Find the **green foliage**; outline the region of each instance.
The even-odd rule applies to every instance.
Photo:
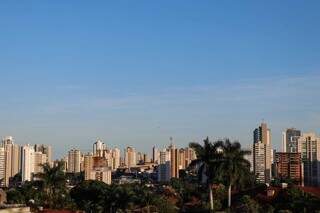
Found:
[[[207,183],[208,189],[214,183],[222,183],[226,186],[231,187],[238,189],[242,189],[247,186],[252,186],[254,182],[254,176],[250,172],[250,162],[243,157],[251,152],[242,150],[239,142],[231,142],[227,139],[223,141],[210,142],[208,138],[204,140],[204,145],[202,146],[196,143],[191,143],[189,146],[194,149],[197,155],[197,159],[193,161],[190,165],[191,168],[198,167],[197,173],[199,177],[199,184],[201,184],[201,181],[204,174],[207,178]],[[222,203],[222,200],[218,198],[213,201],[214,205],[218,203]],[[229,205],[231,205],[231,201],[229,198]],[[231,197],[231,190],[230,195]]]
[[[14,187],[7,191],[8,197],[8,203],[12,203],[27,204],[32,200],[35,206],[43,206],[46,208],[57,209],[72,208],[73,204],[69,195],[66,185],[65,176],[63,170],[63,164],[59,162],[57,166],[51,167],[47,164],[42,165],[44,172],[36,175],[37,181],[25,182],[22,186],[18,186],[15,184],[13,184]],[[13,178],[19,180],[19,175]]]
[[[47,163],[42,165],[43,171],[42,173],[36,175],[36,176],[41,182],[41,186],[38,186],[41,190],[44,197],[43,201],[43,205],[48,208],[55,209],[61,209],[67,207],[64,205],[68,205],[68,193],[66,189],[66,177],[64,171],[63,173],[63,169],[64,165],[63,162],[58,162],[58,164],[52,167]]]
[[[237,186],[240,186],[248,176],[250,172],[250,162],[244,158],[245,155],[250,153],[249,151],[245,151],[241,149],[241,146],[239,142],[229,142],[231,141],[227,139],[224,141],[220,141],[222,150],[222,156],[220,161],[218,162],[219,166],[219,171],[218,171],[223,178],[223,181],[226,186],[231,185],[237,184]]]
[[[82,182],[83,180],[84,182],[84,172],[79,172],[81,173],[66,173],[65,175],[69,185],[76,185]]]
[[[204,144],[202,147],[200,144],[196,143],[191,143],[189,144],[190,148],[194,149],[196,153],[197,157],[197,159],[191,162],[190,166],[188,167],[193,168],[198,168],[198,169],[197,173],[199,178],[198,177],[200,184],[203,177],[205,174],[207,181],[207,185],[211,184],[215,182],[215,180],[219,179],[219,174],[217,171],[219,167],[218,163],[222,156],[222,153],[218,151],[222,144],[220,142],[216,142],[214,143],[210,142],[208,137],[204,140]]]
[[[285,191],[281,192],[273,203],[273,205],[277,211],[282,210],[289,210],[293,212],[315,212],[316,210],[320,210],[320,199],[317,198],[305,193],[298,188],[294,187],[290,187]]]
[[[134,185],[130,184],[126,185],[108,185],[102,182],[96,181],[84,181],[70,190],[70,195],[76,204],[78,208],[87,212],[107,212],[111,211],[124,212],[128,210],[132,210],[144,208],[148,209],[153,206],[158,209],[159,212],[175,212],[173,207],[176,207],[169,202],[162,196],[158,195],[151,189],[143,185]]]
[[[249,213],[255,213],[260,212],[260,206],[258,202],[257,202],[249,196],[247,195],[246,195],[242,197],[241,201],[243,205],[242,212]]]
[[[25,199],[25,202],[26,204],[29,203],[30,200],[34,200],[36,204],[41,205],[43,204],[44,198],[43,192],[39,190],[39,184],[35,182],[26,182],[19,190],[23,195]]]
[[[177,208],[171,203],[166,199],[162,197],[158,197],[158,198],[155,202],[156,207],[157,205],[158,211],[160,213],[174,213],[178,212]]]
[[[18,190],[14,189],[9,189],[11,190],[7,191],[7,202],[10,204],[24,204],[25,202],[25,198],[23,194]]]
[[[71,197],[75,202],[79,209],[83,210],[87,212],[103,212],[105,208],[109,207],[104,204],[107,199],[106,195],[107,196],[109,189],[108,185],[102,182],[98,181],[85,181],[75,187],[70,191],[70,195]]]

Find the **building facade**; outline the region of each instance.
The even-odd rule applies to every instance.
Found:
[[[112,183],[112,174],[111,169],[107,168],[96,168],[92,170],[91,170],[88,176],[88,180],[95,180],[103,182],[109,185]]]
[[[298,139],[301,135],[301,131],[294,128],[285,129],[287,130],[282,133],[282,152],[285,152],[294,153],[298,152]]]
[[[301,153],[302,163],[303,161],[304,179],[304,184],[308,186],[320,186],[320,138],[315,135],[317,134],[313,133],[302,133],[301,137],[298,138],[298,152]]]
[[[80,150],[73,149],[68,152],[68,157],[67,172],[72,173],[79,173],[81,170],[81,154]]]
[[[170,161],[165,161],[167,162],[158,165],[157,176],[158,182],[166,182],[170,181],[171,177],[171,168]]]
[[[258,181],[264,183],[269,183],[271,180],[271,130],[267,128],[267,124],[266,123],[262,123],[259,127],[254,130],[253,135],[253,169]]]
[[[32,179],[32,175],[34,172],[34,147],[28,144],[26,145],[24,145],[21,150],[22,150],[22,182],[29,181],[33,180]]]
[[[274,161],[275,167],[275,177],[281,180],[284,180],[289,179],[293,180],[296,184],[303,185],[304,181],[303,174],[303,166],[301,158],[301,154],[296,152],[297,153],[287,152],[276,152],[275,157],[275,163]]]
[[[103,152],[106,148],[106,146],[99,138],[93,145],[93,154],[94,156],[98,156],[102,157],[103,156]]]
[[[4,181],[6,187],[7,185],[8,187],[10,178],[13,177],[21,171],[21,153],[20,146],[14,143],[14,140],[12,136],[6,136],[2,141],[2,146],[5,150],[5,155],[6,153],[5,160],[5,174]]]
[[[40,152],[45,155],[46,158],[45,163],[49,163],[47,164],[52,165],[52,147],[49,145],[40,144],[36,144],[35,146],[34,144],[34,148],[35,152]]]
[[[136,166],[136,161],[137,163],[136,157],[136,153],[134,148],[132,147],[128,147],[124,150],[125,156],[125,166],[129,168],[132,167]]]
[[[0,184],[2,187],[6,186],[5,180],[6,174],[5,165],[6,167],[6,152],[4,147],[0,147],[0,180],[2,180]]]
[[[115,148],[113,149],[112,150],[112,160],[113,158],[112,169],[113,171],[119,168],[120,167],[121,155],[120,149],[116,148]]]
[[[160,153],[158,149],[154,146],[152,150],[152,162],[158,164],[160,163]]]
[[[43,172],[43,168],[42,165],[46,163],[47,163],[47,155],[39,151],[38,152],[34,152],[34,174],[41,173]]]

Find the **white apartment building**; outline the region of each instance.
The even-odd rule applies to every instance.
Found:
[[[22,148],[22,182],[29,181],[33,180],[32,179],[32,175],[34,171],[34,147],[29,145],[24,145]]]
[[[303,161],[304,179],[304,184],[310,186],[320,186],[320,138],[318,137],[317,137],[315,133],[302,133],[301,137],[298,138],[298,152],[301,153],[302,163]]]

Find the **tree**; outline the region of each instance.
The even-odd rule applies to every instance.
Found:
[[[14,189],[11,189],[7,191],[7,203],[12,204],[24,204],[25,202],[25,198],[23,194],[18,190]]]
[[[107,196],[108,195],[110,190],[108,185],[103,182],[90,180],[91,181],[84,181],[73,188],[71,189],[70,194],[71,197],[75,202],[79,209],[83,210],[88,213],[93,212],[97,212],[97,213],[101,212],[108,211],[110,207],[110,202],[108,202],[109,200]]]
[[[241,202],[243,205],[241,209],[241,212],[254,213],[260,212],[260,207],[259,203],[252,199],[250,196],[246,195],[242,197]]]
[[[213,196],[212,187],[214,180],[218,177],[218,173],[217,172],[219,167],[219,163],[221,160],[222,155],[219,149],[222,145],[220,142],[214,143],[210,142],[208,137],[204,140],[204,144],[203,146],[197,143],[191,143],[190,142],[189,147],[195,150],[197,157],[197,159],[192,161],[190,165],[190,168],[198,168],[197,171],[199,178],[199,179],[200,184],[203,179],[204,174],[206,178],[206,183],[209,188],[210,208],[212,212],[213,210]]]
[[[151,207],[156,204],[156,201],[155,201],[157,198],[150,188],[146,186],[142,185],[137,185],[133,187],[133,189],[134,195],[132,201],[133,199],[134,203],[142,208],[144,207],[144,209],[148,212],[150,212],[150,207]]]
[[[246,177],[250,172],[250,162],[243,157],[247,154],[250,154],[250,151],[246,151],[241,149],[241,146],[239,142],[233,142],[233,143],[228,139],[226,139],[222,144],[222,153],[223,155],[220,163],[219,164],[219,171],[222,175],[228,187],[228,206],[230,209],[231,205],[231,194],[232,186],[243,183],[246,178]]]
[[[40,179],[41,182],[42,180],[43,186],[43,190],[46,197],[46,206],[47,204],[49,208],[56,208],[62,203],[56,201],[61,200],[61,197],[65,197],[66,195],[66,179],[63,170],[64,165],[63,162],[58,162],[58,164],[52,167],[47,163],[43,164],[42,166],[43,172],[36,175],[36,177]]]

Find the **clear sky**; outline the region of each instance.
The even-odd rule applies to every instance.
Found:
[[[245,146],[252,143],[252,130],[264,119],[270,126],[273,138],[272,142],[275,148],[280,148],[281,131],[289,126],[319,133],[320,113],[320,1],[277,1],[185,1],[78,1],[49,1],[41,0],[35,1],[1,0],[0,8],[0,136],[13,135],[18,143],[39,143],[52,144],[55,152],[55,157],[60,157],[73,147],[88,151],[97,137],[101,138],[107,145],[122,148],[126,145],[132,145],[142,151],[149,152],[154,144],[161,148],[168,144],[171,135],[178,146],[185,146],[191,141],[201,141],[206,135],[214,139],[228,137],[239,140]]]

